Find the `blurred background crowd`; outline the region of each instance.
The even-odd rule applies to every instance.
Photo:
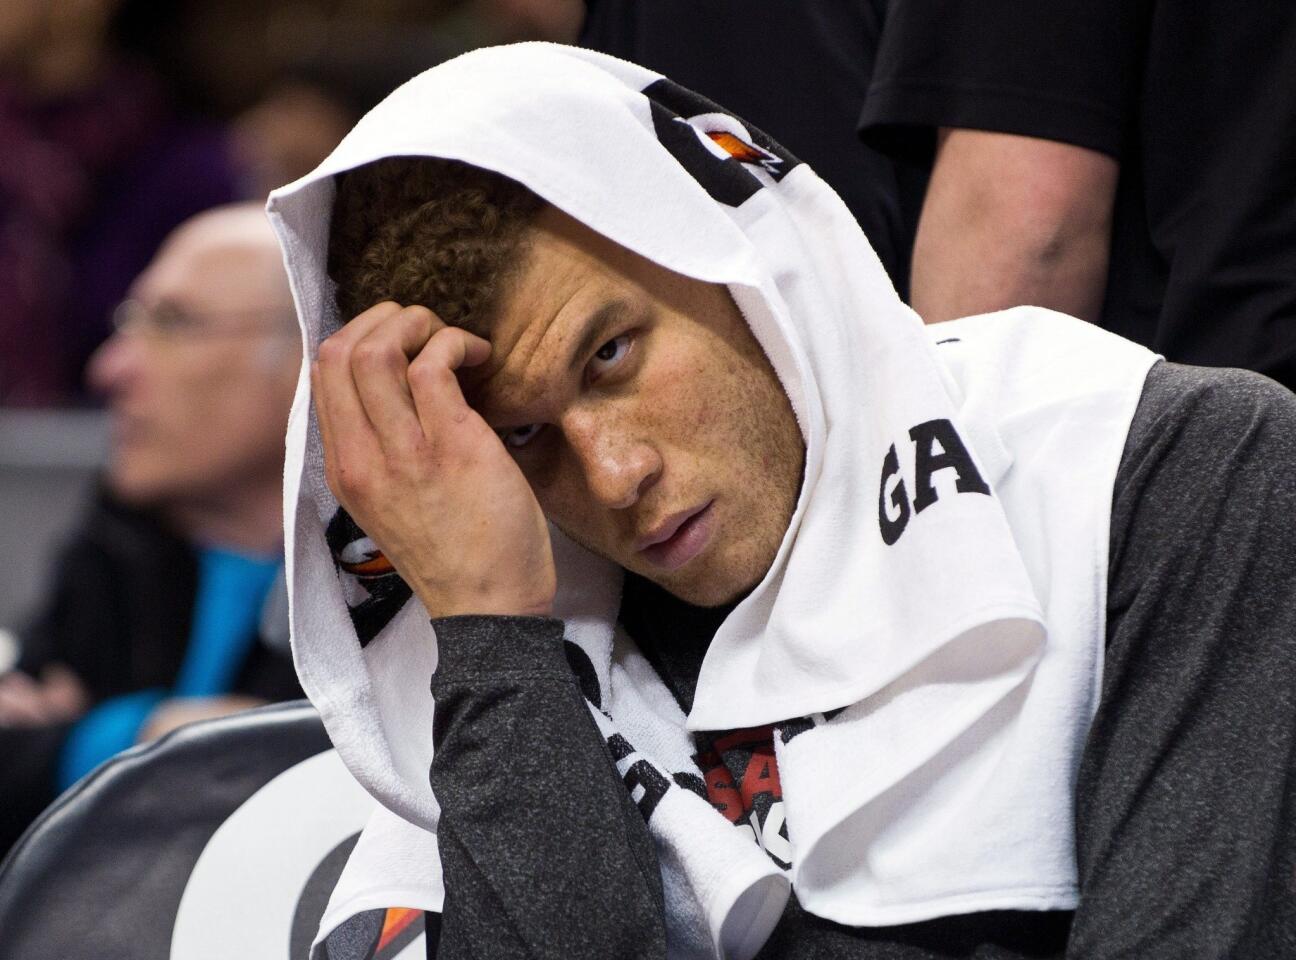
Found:
[[[117,751],[189,721],[301,695],[288,657],[281,549],[282,438],[300,361],[299,339],[279,254],[262,209],[267,192],[312,170],[368,108],[413,74],[477,46],[531,39],[573,40],[584,12],[580,2],[508,0],[8,0],[0,6],[0,349],[0,543],[14,570],[0,585],[0,855],[56,793]]]
[[[312,169],[368,107],[413,73],[474,46],[537,37],[572,38],[581,8],[571,3],[515,3],[508,0],[373,0],[180,0],[8,0],[0,11],[0,282],[9,300],[0,316],[0,402],[10,406],[68,406],[87,399],[83,371],[91,352],[110,332],[110,313],[168,232],[188,216],[220,203],[256,198]]]
[[[8,565],[0,584],[0,853],[62,788],[118,750],[192,720],[300,694],[287,656],[279,506],[283,429],[301,358],[291,303],[276,246],[261,211],[267,192],[310,171],[369,107],[410,76],[473,47],[532,39],[583,44],[662,71],[769,132],[823,175],[849,205],[901,293],[928,322],[1029,303],[1059,308],[1146,343],[1175,361],[1251,367],[1293,386],[1296,364],[1296,7],[1212,0],[1168,17],[1155,0],[1062,0],[1042,5],[952,0],[710,0],[3,0],[0,14],[0,551]]]

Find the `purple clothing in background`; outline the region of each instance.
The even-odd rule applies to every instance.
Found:
[[[158,79],[141,68],[118,65],[108,70],[93,88],[53,101],[38,101],[12,81],[0,80],[0,302],[0,404],[30,406],[74,403],[84,398],[82,371],[90,354],[109,332],[108,315],[175,225],[206,208],[239,198],[239,178],[233,167],[223,132],[216,126],[176,116]]]

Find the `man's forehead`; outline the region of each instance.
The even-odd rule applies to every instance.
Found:
[[[133,288],[133,295],[153,305],[164,302],[178,306],[221,312],[235,312],[283,307],[291,304],[291,294],[275,247],[246,238],[208,232],[176,237],[164,247]]]
[[[542,295],[543,287],[531,288],[519,288],[518,303],[511,309],[496,311],[479,332],[491,343],[491,355],[482,365],[461,370],[459,379],[469,404],[483,412],[504,406],[518,406],[537,402],[553,383],[556,357],[560,354],[562,345],[571,338],[569,317],[563,316],[562,302],[550,288],[548,298]]]
[[[645,305],[620,296],[614,290],[595,297],[574,297],[550,317],[541,316],[519,329],[517,337],[506,342],[502,338],[492,341],[492,356],[486,364],[461,371],[460,381],[471,404],[476,407],[534,402],[565,375],[578,375],[588,355],[613,336],[612,331],[644,318]]]
[[[492,342],[491,357],[479,367],[463,371],[460,380],[472,405],[534,402],[566,360],[601,301],[608,299],[618,286],[618,273],[597,247],[600,237],[551,207],[540,215],[519,248],[519,261],[501,291],[497,304],[473,331]]]

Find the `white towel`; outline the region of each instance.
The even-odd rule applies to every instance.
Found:
[[[721,625],[702,666],[692,712],[685,718],[629,639],[615,629],[621,571],[553,533],[560,588],[555,607],[598,678],[596,721],[623,746],[619,767],[642,763],[662,773],[648,802],[643,781],[635,788],[662,861],[672,956],[752,956],[773,928],[791,885],[807,911],[845,924],[886,925],[986,909],[1066,909],[1077,902],[1071,810],[1075,770],[1096,699],[1104,626],[1108,524],[1113,478],[1152,353],[1067,317],[1029,308],[927,328],[901,302],[844,204],[814,173],[754,128],[652,72],[599,54],[542,43],[477,50],[409,81],[368,114],[317,171],[272,195],[269,209],[284,248],[308,355],[340,324],[324,267],[334,174],[386,156],[423,155],[457,159],[508,175],[601,234],[683,275],[727,285],[786,390],[806,443],[806,474],[792,520],[768,575]],[[396,816],[435,832],[439,808],[429,786],[435,644],[425,610],[396,583],[355,578],[346,551],[363,556],[363,533],[340,524],[324,476],[304,371],[289,426],[285,503],[295,656],[301,680],[353,774]],[[689,731],[729,729],[775,723],[790,866],[785,869],[672,775],[697,772]],[[411,884],[439,890],[437,869]],[[360,846],[381,867],[381,843]]]

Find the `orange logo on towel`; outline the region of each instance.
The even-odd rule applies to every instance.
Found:
[[[731,207],[740,206],[772,181],[777,183],[799,164],[796,158],[759,129],[729,114],[713,102],[662,77],[641,91],[648,100],[654,129],[661,144],[715,201]],[[752,176],[757,167],[769,176]]]
[[[419,910],[406,908],[388,908],[385,916],[381,935],[373,956],[378,959],[384,956],[384,950],[396,943],[401,947],[407,946],[409,939],[401,935],[407,931],[418,921],[423,918],[423,913]],[[394,950],[390,955],[395,956]]]
[[[339,566],[347,572],[361,578],[383,576],[394,572],[394,567],[381,551],[375,550],[367,552],[362,559],[353,562],[339,561]]]
[[[743,140],[731,132],[722,130],[706,131],[706,136],[740,162],[764,166],[781,163],[781,159],[773,154]]]
[[[412,593],[386,556],[340,506],[326,527],[325,538],[338,570],[345,575],[340,584],[360,645],[365,646],[383,629],[410,598]]]

